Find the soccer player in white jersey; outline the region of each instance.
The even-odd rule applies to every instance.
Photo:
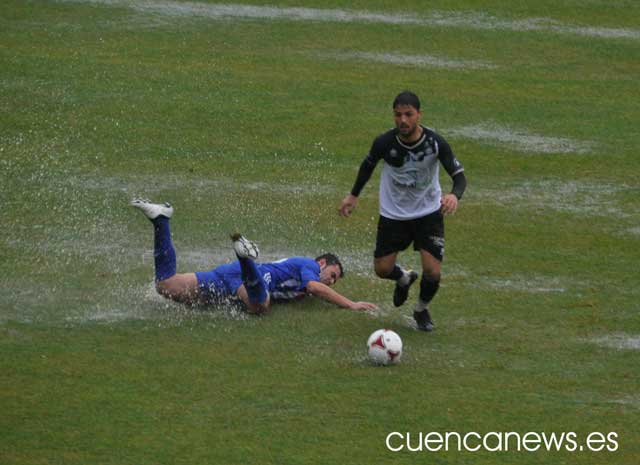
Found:
[[[306,257],[292,257],[270,263],[255,263],[259,253],[256,245],[239,234],[231,236],[237,261],[219,266],[209,271],[190,273],[176,273],[177,264],[175,249],[172,242],[169,221],[173,213],[173,207],[169,204],[156,204],[146,200],[136,199],[131,202],[131,206],[141,210],[154,226],[154,256],[156,288],[159,294],[174,301],[190,304],[217,304],[232,300],[240,300],[250,313],[263,313],[269,309],[272,303],[297,300],[308,295],[314,295],[341,307],[357,310],[373,310],[378,307],[372,303],[353,301],[330,288],[344,275],[343,266],[334,254],[324,254],[314,259]]]
[[[340,215],[348,217],[357,205],[360,192],[370,178],[378,162],[384,160],[379,191],[380,213],[374,257],[374,270],[379,277],[396,281],[393,298],[394,306],[401,306],[407,299],[410,286],[417,280],[418,274],[414,271],[402,269],[396,262],[398,253],[413,243],[414,250],[419,251],[422,265],[419,298],[413,315],[419,330],[432,331],[434,326],[428,307],[439,288],[441,273],[441,263],[444,257],[444,225],[443,216],[455,213],[466,186],[466,180],[463,166],[457,159],[445,139],[434,131],[420,123],[422,115],[419,98],[412,92],[406,91],[401,93],[394,99],[393,106],[395,128],[386,132],[375,139],[369,153],[360,166],[356,180],[350,193],[343,200],[340,207]],[[439,180],[439,167],[440,163],[453,180],[453,189],[443,196]]]

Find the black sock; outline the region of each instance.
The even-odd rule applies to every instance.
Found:
[[[428,277],[423,274],[420,284],[420,302],[426,305],[433,299],[439,288],[440,279],[435,279],[431,277]]]

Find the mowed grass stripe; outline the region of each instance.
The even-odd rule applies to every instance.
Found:
[[[398,14],[356,10],[263,6],[238,4],[215,4],[188,2],[139,1],[125,2],[121,0],[60,0],[68,2],[91,3],[131,8],[138,11],[185,17],[204,17],[214,19],[242,18],[255,19],[301,21],[319,21],[343,23],[378,23],[395,25],[447,27],[487,30],[499,30],[517,32],[534,32],[551,33],[608,39],[640,39],[640,30],[628,28],[611,28],[565,24],[549,18],[531,18],[516,20],[503,19],[481,12],[470,11],[466,12],[433,11],[426,15],[415,13]]]
[[[496,68],[496,66],[488,62],[477,60],[460,60],[446,57],[429,55],[410,55],[398,53],[383,52],[339,51],[337,52],[319,53],[318,56],[322,58],[330,58],[339,60],[348,61],[352,63],[361,61],[415,67],[457,69],[468,69],[475,70]]]

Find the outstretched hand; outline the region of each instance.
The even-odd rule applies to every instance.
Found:
[[[353,306],[351,308],[354,310],[366,310],[364,311],[376,310],[378,309],[377,305],[374,304],[369,302],[359,301],[361,302],[354,302]]]

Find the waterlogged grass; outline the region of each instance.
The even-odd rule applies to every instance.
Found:
[[[634,6],[628,2],[556,2],[549,7],[509,2],[432,2],[431,9],[458,18],[458,25],[440,26],[433,21],[409,26],[377,22],[215,17],[195,14],[193,3],[166,3],[164,8],[137,9],[136,2],[8,1],[0,13],[0,225],[0,464],[148,464],[338,464],[395,463],[636,464],[638,455],[638,334],[639,189],[636,77],[640,47]],[[441,291],[432,307],[438,330],[426,336],[412,329],[410,305],[397,309],[391,305],[392,284],[375,278],[371,268],[377,212],[377,174],[366,188],[354,217],[343,221],[335,212],[374,136],[391,126],[390,100],[406,87],[423,96],[426,122],[447,137],[466,167],[470,186],[458,213],[447,221],[447,254]],[[152,227],[126,204],[135,195],[175,204],[172,224],[180,271],[207,269],[232,259],[227,235],[236,229],[259,241],[265,260],[333,251],[343,257],[348,275],[336,288],[352,298],[377,302],[381,310],[371,315],[343,311],[313,299],[277,308],[266,318],[251,318],[236,308],[190,309],[164,301],[153,292]],[[419,432],[576,432],[581,445],[591,431],[618,433],[616,452],[389,452],[384,441],[390,431],[411,432],[413,448]],[[388,369],[370,366],[365,357],[366,336],[382,326],[399,332],[405,347],[402,364]],[[409,15],[425,10],[417,2],[277,2],[277,7],[337,8]],[[434,66],[401,64],[406,56],[437,57]],[[417,258],[408,252],[400,257],[404,266],[419,267]],[[616,38],[601,32],[618,28],[629,34]],[[442,62],[470,65],[444,68]]]

